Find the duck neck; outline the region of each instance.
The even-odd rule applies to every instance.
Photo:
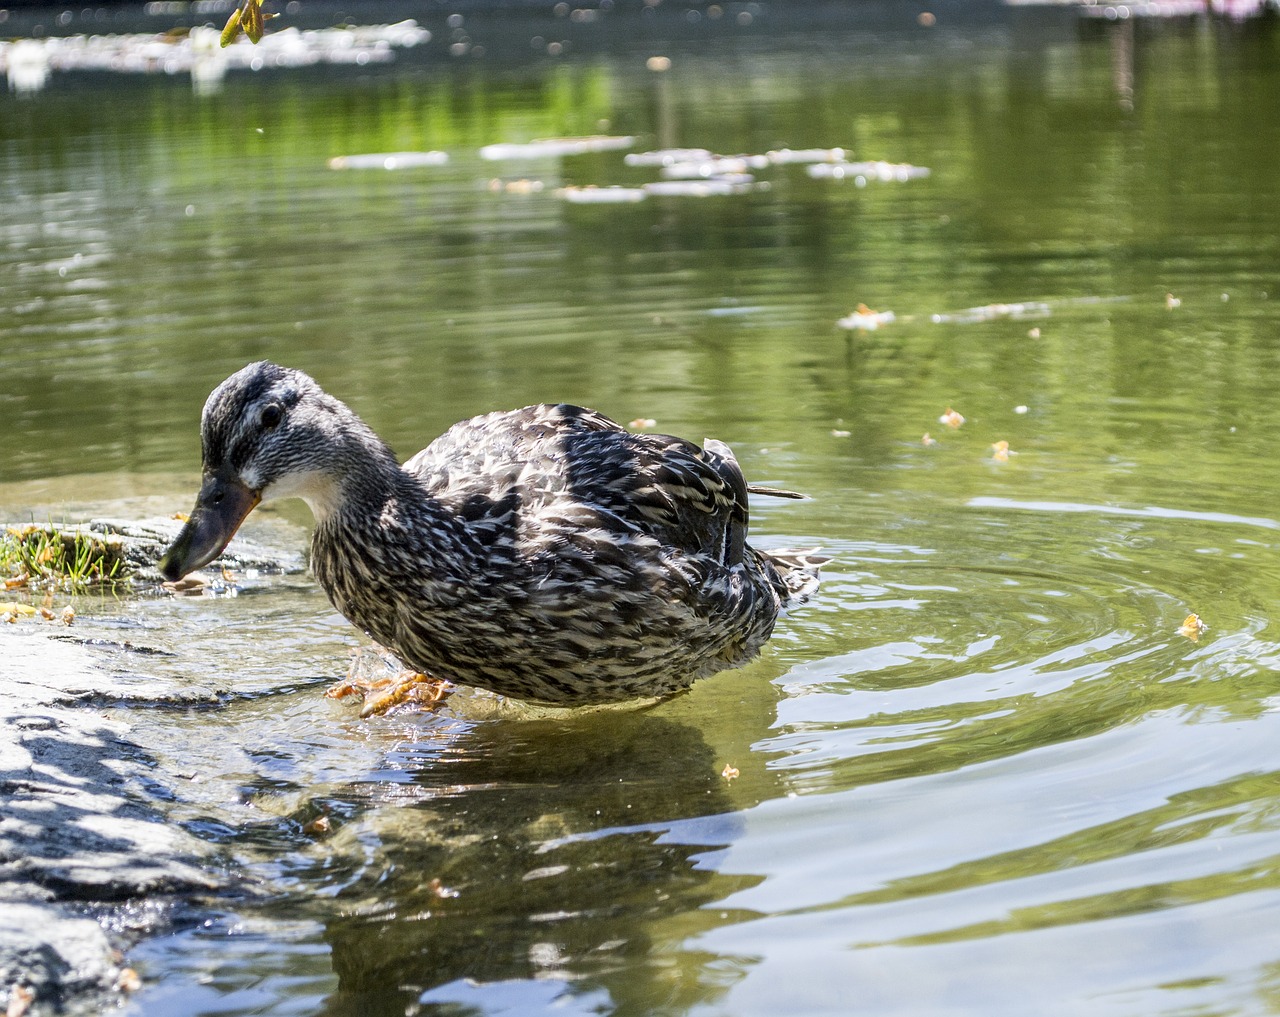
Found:
[[[467,533],[455,514],[433,497],[416,478],[402,469],[391,450],[379,441],[377,450],[366,447],[358,457],[352,455],[339,470],[329,474],[330,483],[314,485],[307,500],[316,518],[315,549],[324,543],[331,553],[345,554],[361,547],[371,552],[380,546],[413,547],[413,553],[429,568],[425,559],[451,555],[466,557]]]
[[[386,503],[397,496],[405,476],[390,448],[366,427],[349,426],[348,432],[331,445],[331,455],[323,470],[313,474],[305,489],[299,492],[312,510],[319,528],[331,526],[349,527],[354,520],[376,518]]]
[[[346,477],[341,493],[323,515],[318,513],[311,546],[311,569],[337,610],[383,645],[395,646],[402,633],[395,605],[409,595],[421,602],[442,605],[465,599],[465,577],[474,574],[482,551],[463,522],[393,460]]]

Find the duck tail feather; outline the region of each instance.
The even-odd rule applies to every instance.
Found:
[[[808,498],[802,493],[763,485],[748,484],[747,489],[750,494],[801,500]]]

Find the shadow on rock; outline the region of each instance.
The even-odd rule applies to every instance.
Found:
[[[162,899],[215,889],[213,878],[198,866],[208,851],[185,834],[165,824],[164,817],[148,803],[147,763],[139,749],[126,738],[128,728],[86,712],[20,702],[20,683],[12,683],[9,708],[0,714],[0,900],[0,987],[19,985],[34,992],[36,1001],[62,1008],[72,1001],[91,1012],[113,990],[119,976],[116,948],[126,945],[120,931],[129,925],[136,936],[164,919],[164,907],[148,907],[143,920],[131,903],[143,898],[155,905]],[[133,916],[126,922],[112,921],[113,909],[128,908]],[[103,926],[118,930],[111,937]]]

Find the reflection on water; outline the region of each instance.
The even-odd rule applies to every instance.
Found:
[[[338,1001],[397,993],[410,1002],[425,990],[470,977],[488,982],[553,976],[603,985],[617,1003],[650,999],[663,966],[651,963],[653,925],[725,896],[745,880],[726,879],[690,864],[699,848],[664,842],[660,831],[643,828],[660,816],[665,825],[692,816],[717,815],[721,820],[707,825],[708,847],[726,847],[740,827],[706,744],[697,729],[651,717],[619,715],[605,724],[530,725],[516,733],[497,726],[466,742],[466,759],[436,762],[430,780],[450,782],[417,807],[401,785],[389,794],[397,808],[379,810],[375,823],[362,825],[361,835],[375,832],[382,850],[379,868],[345,885],[335,898],[342,910],[324,928],[338,978]],[[409,755],[400,764],[420,775],[422,760]],[[611,830],[607,836],[582,838],[581,833]]]
[[[222,703],[145,734],[174,821],[219,847],[243,891],[129,955],[147,983],[136,1013],[726,1013],[985,1012],[1252,1013],[1280,1010],[1280,800],[1277,796],[1275,420],[1280,127],[1276,24],[1181,20],[1079,25],[1071,12],[974,7],[927,26],[876,6],[867,24],[812,31],[800,4],[765,33],[770,7],[729,4],[679,33],[668,15],[482,23],[423,17],[432,41],[384,66],[229,76],[217,95],[172,79],[55,75],[37,95],[0,97],[1,416],[0,514],[56,513],[66,500],[157,489],[184,510],[198,461],[197,412],[212,384],[264,355],[308,369],[408,456],[455,420],[484,410],[562,398],[733,446],[753,480],[807,491],[810,501],[753,506],[762,546],[821,544],[836,555],[820,599],[784,621],[763,660],[654,707],[527,715],[463,693],[438,714],[366,722],[318,695],[356,640],[307,581],[265,579],[236,598],[82,604],[78,609],[171,650],[155,667]],[[644,190],[663,176],[645,152],[694,151],[672,185],[751,173],[751,185],[701,197]],[[877,173],[813,176],[808,165],[889,167]],[[531,141],[632,138],[553,151]],[[1195,642],[1178,630],[1191,612],[1210,626]]]

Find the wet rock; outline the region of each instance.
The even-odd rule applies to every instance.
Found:
[[[76,916],[59,905],[5,902],[0,907],[0,991],[8,998],[14,986],[31,991],[36,1008],[46,1003],[52,1009],[64,1010],[77,999],[83,1012],[90,1012],[91,1000],[106,1000],[119,974],[113,949],[106,934],[94,919]]]
[[[0,723],[0,880],[34,887],[52,894],[55,899],[102,902],[166,893],[214,889],[217,883],[196,864],[204,852],[201,844],[179,830],[165,824],[164,817],[147,802],[146,758],[121,724],[72,710],[34,707],[5,713]]]
[[[141,520],[93,519],[83,526],[85,531],[106,540],[120,541],[124,559],[132,574],[139,580],[158,583],[163,581],[155,565],[182,528],[184,521],[168,517]],[[298,547],[297,528],[285,523],[259,519],[252,528],[257,538],[235,537],[217,561],[228,568],[246,570],[251,569],[292,574],[302,572],[306,568],[301,551],[286,549]]]
[[[86,907],[108,917],[112,906],[143,898],[213,891],[218,884],[206,866],[211,850],[170,824],[149,800],[145,759],[123,724],[107,721],[85,711],[42,706],[20,691],[29,686],[20,686],[0,716],[0,900],[0,989],[19,985],[34,991],[36,1001],[62,1008],[75,998],[86,1008],[114,994],[117,948],[97,921],[83,915]]]
[[[176,637],[156,621],[162,607],[155,600],[119,599],[111,617],[80,616],[72,627],[40,622],[0,626],[0,999],[14,990],[33,993],[30,1013],[97,1013],[119,1004],[120,953],[138,939],[167,927],[173,909],[188,913],[190,904],[231,888],[218,863],[217,848],[172,823],[167,813],[174,793],[146,748],[150,723],[164,719],[152,709],[99,713],[101,704],[186,705],[218,701],[220,693],[209,681],[191,680],[168,664],[175,654],[162,643]],[[81,531],[121,542],[138,588],[144,592],[155,561],[180,528],[180,520],[117,521],[103,519],[82,525]],[[235,568],[283,573],[302,569],[302,554],[239,539],[225,558]],[[161,646],[136,645],[112,636],[129,630],[160,638]],[[288,527],[284,547],[299,547],[296,528]]]

